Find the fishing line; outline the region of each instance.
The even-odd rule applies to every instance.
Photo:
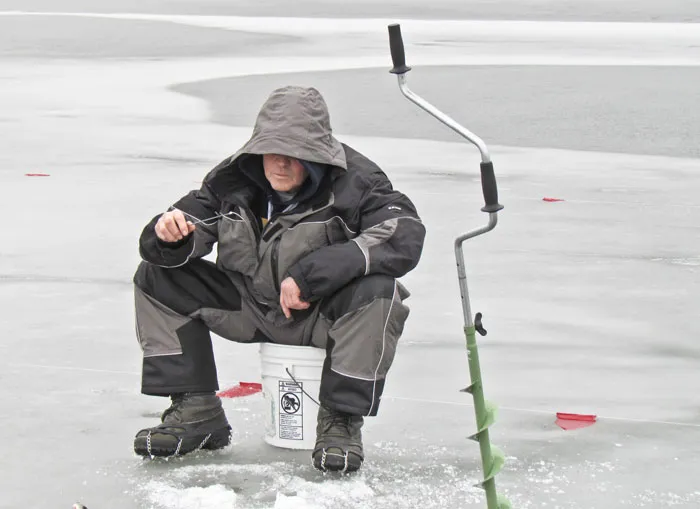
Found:
[[[195,220],[189,222],[194,225],[198,224],[202,224],[206,226],[210,226],[215,225],[218,219],[233,215],[237,216],[242,220],[244,219],[240,215],[233,211],[226,213],[217,212],[217,215],[208,218],[200,219],[193,215],[179,209],[175,210],[180,210],[183,214]]]

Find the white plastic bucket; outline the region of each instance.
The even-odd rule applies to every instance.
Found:
[[[262,343],[260,349],[263,395],[266,403],[265,418],[265,441],[274,446],[290,449],[312,450],[315,446],[318,405],[308,397],[310,396],[318,401],[322,369],[326,353],[324,349],[306,346],[293,346],[268,343]]]

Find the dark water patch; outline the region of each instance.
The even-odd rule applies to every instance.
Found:
[[[525,147],[542,147],[604,152],[691,157],[700,157],[700,146],[695,138],[698,128],[697,113],[700,109],[700,98],[696,85],[700,80],[700,68],[679,67],[515,66],[453,66],[449,67],[416,67],[409,77],[412,89],[490,144]],[[335,132],[350,135],[464,141],[461,137],[407,101],[399,92],[394,76],[386,68],[285,74],[228,78],[176,85],[173,90],[210,101],[214,122],[235,126],[252,126],[260,106],[274,88],[290,84],[313,86],[319,89],[328,102]]]
[[[652,358],[659,358],[659,357],[685,360],[690,361],[696,361],[700,360],[700,348],[692,348],[677,344],[663,344],[657,345],[649,349],[649,356]]]
[[[265,54],[277,47],[296,41],[293,37],[189,26],[166,22],[80,17],[50,16],[0,16],[0,58],[60,58],[83,59],[126,58],[164,58],[209,57],[233,55],[251,55],[251,48],[255,48],[255,54]],[[86,12],[94,12],[91,8]]]

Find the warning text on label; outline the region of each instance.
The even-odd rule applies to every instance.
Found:
[[[303,399],[302,382],[297,383],[292,381],[279,381],[279,438],[291,440],[303,440]]]

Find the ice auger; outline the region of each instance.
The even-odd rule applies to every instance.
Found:
[[[399,24],[393,24],[388,27],[393,68],[389,71],[397,75],[399,87],[405,97],[449,127],[477,147],[481,155],[481,181],[485,204],[480,210],[489,214],[488,225],[468,232],[456,238],[454,244],[456,261],[464,318],[468,360],[471,384],[464,390],[473,396],[477,428],[477,432],[469,438],[479,442],[484,478],[479,485],[485,490],[488,509],[508,509],[512,506],[506,499],[496,493],[495,476],[502,468],[504,461],[504,453],[490,443],[489,428],[494,424],[496,417],[496,408],[491,402],[485,401],[476,338],[476,331],[485,337],[486,333],[481,321],[482,315],[478,312],[473,320],[468,292],[462,245],[465,241],[493,230],[497,223],[497,212],[504,208],[498,201],[497,186],[493,167],[487,147],[481,139],[408,89],[406,81],[406,74],[411,68],[406,66],[403,41]]]

